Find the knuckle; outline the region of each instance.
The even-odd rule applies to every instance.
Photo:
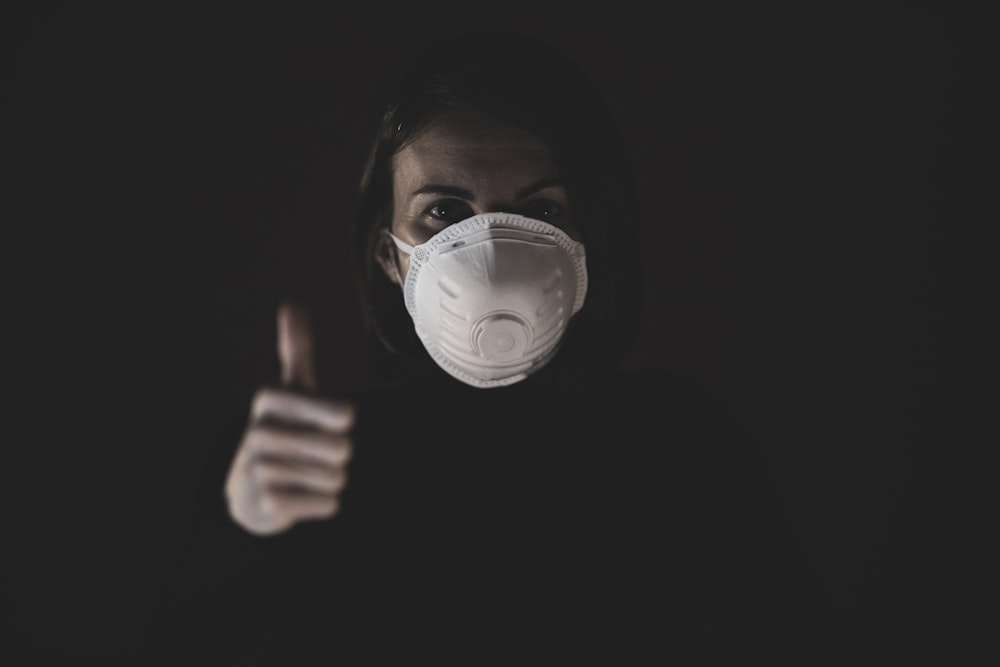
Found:
[[[343,411],[348,428],[352,428],[356,421],[357,415],[357,406],[351,402],[343,403]]]
[[[255,391],[251,400],[251,405],[252,413],[255,415],[259,414],[266,409],[271,399],[273,393],[271,389],[266,387],[260,387]]]
[[[346,485],[346,476],[341,470],[334,471],[329,477],[327,486],[332,493],[338,493],[342,491]]]
[[[351,450],[351,440],[348,436],[341,434],[324,434],[322,437],[322,442],[329,448],[335,451],[339,455],[346,455]]]

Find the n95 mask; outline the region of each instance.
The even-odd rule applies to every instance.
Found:
[[[485,388],[514,384],[543,367],[555,354],[572,316],[582,308],[588,287],[584,246],[551,224],[510,213],[484,213],[450,225],[421,245],[411,246],[389,233],[398,248],[411,256],[403,288],[405,305],[414,322],[415,331],[435,363],[455,378],[474,387]]]

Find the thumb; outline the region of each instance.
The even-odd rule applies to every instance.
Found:
[[[313,391],[317,390],[317,383],[314,359],[314,344],[311,320],[308,310],[300,305],[284,301],[279,307],[277,320],[278,332],[278,353],[281,369],[281,382],[283,386]]]

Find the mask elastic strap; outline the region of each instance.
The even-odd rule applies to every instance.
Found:
[[[397,237],[387,230],[383,232],[390,237],[397,247],[400,250],[408,255],[412,255],[414,248]],[[403,285],[404,281],[399,272],[398,266],[398,262],[393,262],[393,268],[396,274],[396,278],[399,285]]]
[[[406,243],[397,237],[387,230],[385,232],[393,241],[397,247],[408,255],[412,255],[414,247]]]

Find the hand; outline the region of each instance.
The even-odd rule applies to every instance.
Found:
[[[238,524],[251,533],[264,536],[280,533],[303,521],[329,518],[336,514],[340,505],[339,497],[347,482],[347,466],[353,447],[350,434],[355,418],[355,406],[350,403],[318,396],[313,353],[313,336],[307,310],[285,302],[278,310],[278,351],[281,368],[281,386],[277,388],[260,388],[253,399],[249,422],[228,474],[225,489],[229,513]]]

